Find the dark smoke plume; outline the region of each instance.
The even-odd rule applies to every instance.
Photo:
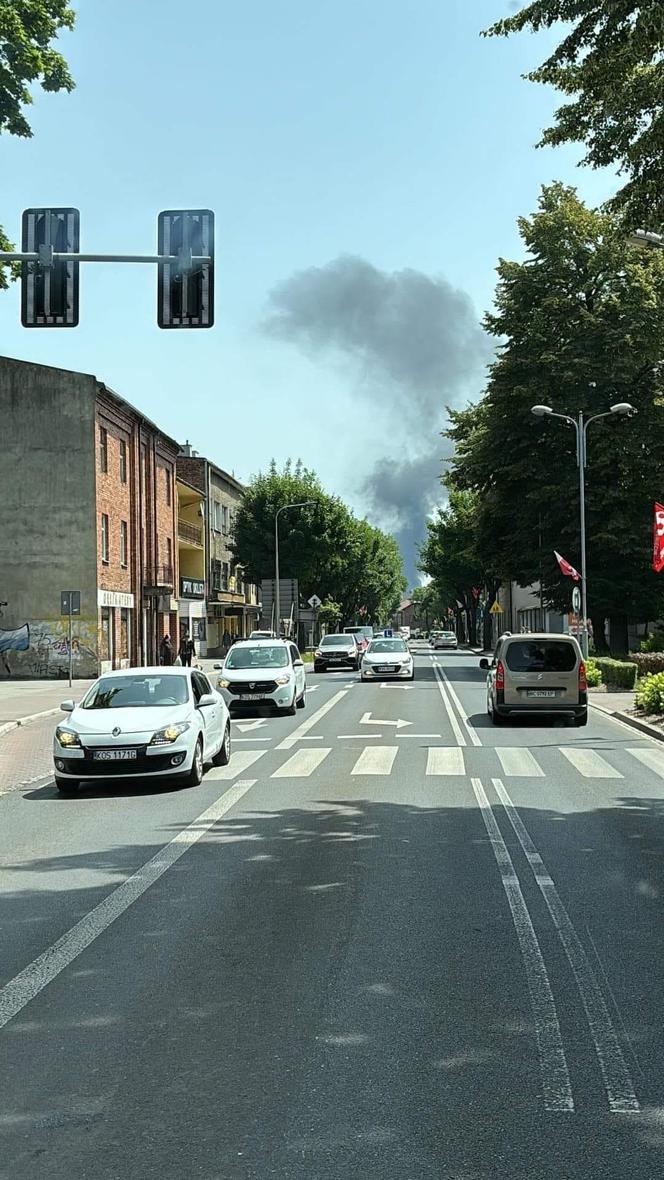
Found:
[[[468,296],[443,280],[409,269],[391,273],[382,272],[360,257],[343,256],[322,267],[297,272],[271,290],[264,328],[273,337],[294,343],[307,354],[354,362],[354,393],[364,401],[373,425],[377,417],[395,430],[394,454],[378,460],[359,490],[372,519],[394,532],[401,546],[409,579],[416,583],[417,546],[425,532],[427,514],[445,498],[439,480],[449,448],[439,434],[444,425],[445,405],[458,405],[478,394],[491,349]]]

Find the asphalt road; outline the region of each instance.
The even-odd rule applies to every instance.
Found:
[[[477,657],[421,651],[414,685],[362,685],[352,672],[309,677],[308,708],[291,719],[257,714],[234,726],[231,767],[211,769],[196,790],[90,786],[73,799],[60,798],[44,773],[51,725],[31,727],[33,782],[25,787],[7,737],[0,740],[4,792],[0,800],[0,1176],[9,1180],[306,1179],[449,1180],[661,1177],[664,1142],[664,941],[661,911],[664,886],[664,748],[594,710],[587,729],[525,719],[495,730],[488,721]]]

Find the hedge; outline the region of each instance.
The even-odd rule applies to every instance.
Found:
[[[650,714],[657,713],[664,713],[664,671],[644,676],[638,683],[635,695],[635,701],[636,707]]]
[[[595,663],[601,674],[603,683],[608,686],[630,690],[634,688],[638,670],[636,663],[618,660],[606,657],[595,657]]]
[[[654,673],[664,672],[664,651],[642,652],[630,653],[629,660],[637,665],[639,677]]]
[[[588,658],[585,662],[587,682],[589,688],[592,687],[598,687],[602,682],[601,671],[597,665],[597,661],[593,658]]]

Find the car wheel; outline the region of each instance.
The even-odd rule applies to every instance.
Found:
[[[56,775],[54,779],[56,787],[61,794],[66,795],[73,795],[78,792],[80,784],[78,780],[75,780],[62,778]]]
[[[584,712],[578,715],[574,716],[573,723],[575,727],[582,727],[587,725],[588,721],[588,713],[587,708]]]
[[[320,673],[325,671],[326,670],[324,666],[314,664],[314,673]]]
[[[231,740],[230,721],[226,727],[222,744],[219,750],[212,760],[213,766],[223,766],[228,764],[230,760],[231,750]]]
[[[202,738],[199,737],[196,744],[192,765],[191,769],[184,780],[185,787],[194,787],[201,784],[203,777],[203,747]]]
[[[506,721],[506,717],[496,711],[493,701],[491,701],[490,706],[490,714],[492,722],[494,726],[500,726],[504,725]]]
[[[408,679],[411,681],[412,681],[415,679],[415,675],[414,670]]]
[[[281,714],[290,716],[295,715],[296,711],[296,694],[294,690],[293,700],[292,703],[284,708],[281,708],[278,710]]]
[[[296,700],[296,705],[298,709],[304,709],[306,704],[306,687],[305,687],[300,698]]]

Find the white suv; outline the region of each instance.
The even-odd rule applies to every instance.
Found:
[[[247,706],[253,707],[258,704],[271,704],[280,712],[294,714],[296,708],[304,708],[306,699],[306,676],[304,664],[296,645],[287,640],[261,638],[263,639],[237,642],[231,648],[223,664],[214,666],[220,673],[217,685],[225,700],[231,713]]]

